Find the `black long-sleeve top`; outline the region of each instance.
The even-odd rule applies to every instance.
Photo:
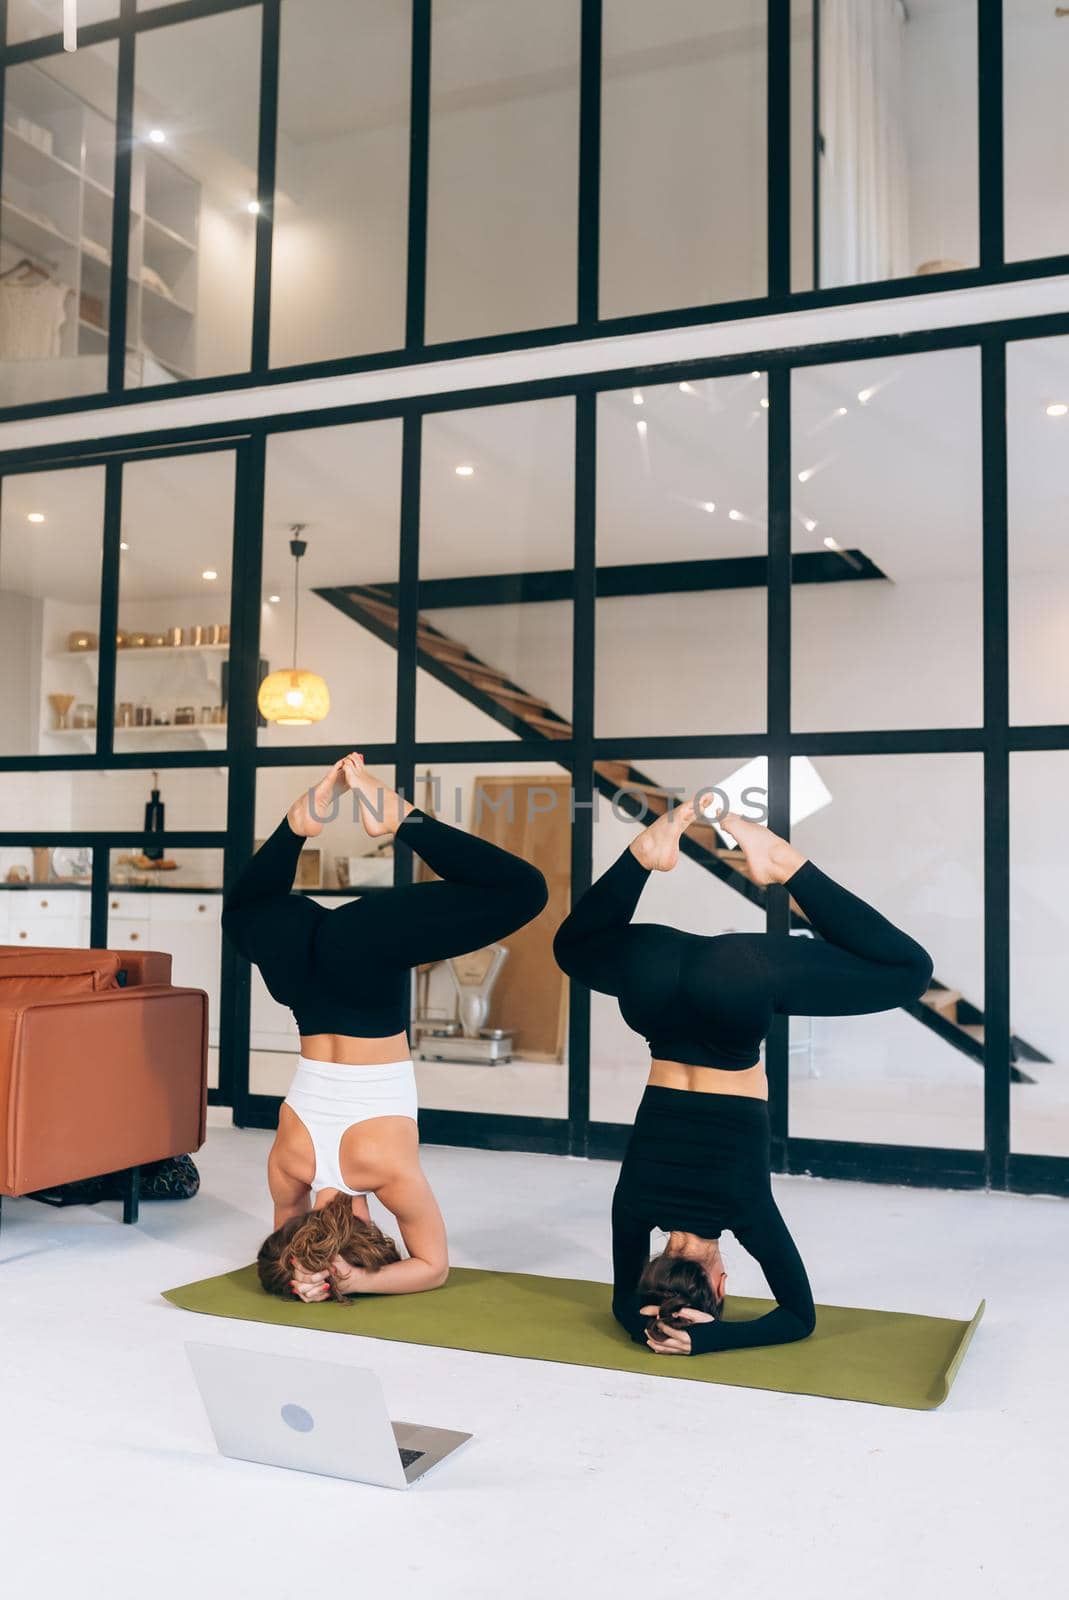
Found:
[[[693,1354],[798,1340],[812,1332],[816,1319],[807,1272],[771,1192],[768,1107],[764,1100],[736,1095],[702,1093],[651,1086],[644,1092],[613,1200],[613,1314],[636,1342],[645,1343],[645,1324],[635,1287],[650,1258],[650,1229],[690,1232],[714,1240],[727,1228],[760,1264],[777,1305],[773,1311],[757,1319],[694,1324],[689,1329]]]

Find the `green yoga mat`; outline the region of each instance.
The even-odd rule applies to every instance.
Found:
[[[807,1340],[788,1345],[729,1352],[695,1358],[657,1356],[631,1342],[611,1317],[609,1287],[587,1281],[453,1268],[446,1287],[425,1294],[356,1298],[343,1305],[331,1302],[308,1305],[263,1293],[251,1266],[164,1292],[164,1298],[182,1309],[243,1320],[353,1334],[417,1344],[707,1382],[928,1410],[944,1402],[985,1308],[982,1302],[971,1321],[831,1306],[818,1306],[816,1332]],[[768,1310],[772,1302],[730,1297],[728,1317],[749,1318]]]

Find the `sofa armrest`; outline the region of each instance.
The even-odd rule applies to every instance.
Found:
[[[163,985],[147,985],[0,1008],[0,1193],[21,1194],[199,1149],[206,1132],[208,997],[203,991]]]
[[[136,952],[124,950],[118,953],[120,958],[120,970],[126,972],[125,987],[130,988],[151,985],[170,985],[172,976],[172,955],[167,952],[140,950]]]

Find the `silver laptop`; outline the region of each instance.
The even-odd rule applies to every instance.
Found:
[[[472,1437],[467,1433],[390,1421],[380,1383],[372,1370],[203,1343],[186,1343],[186,1349],[220,1452],[227,1456],[402,1490],[415,1482]]]

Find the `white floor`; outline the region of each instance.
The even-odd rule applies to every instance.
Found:
[[[4,1592],[40,1600],[69,1595],[101,1600],[375,1594],[443,1600],[731,1595],[924,1600],[965,1594],[1017,1600],[1042,1585],[1063,1593],[1067,1551],[1064,1502],[1069,1393],[1063,1354],[1069,1315],[1069,1202],[782,1180],[775,1186],[823,1300],[967,1317],[985,1294],[989,1308],[947,1405],[928,1415],[200,1318],[167,1306],[158,1290],[249,1260],[268,1220],[263,1168],[269,1135],[214,1126],[200,1159],[205,1185],[193,1203],[145,1205],[138,1228],[122,1228],[113,1206],[63,1212],[5,1199],[0,1247],[0,1515]],[[467,1450],[408,1495],[231,1462],[217,1456],[182,1354],[188,1338],[370,1365],[381,1375],[394,1416],[475,1431]],[[447,1211],[455,1263],[606,1278],[611,1164],[428,1148],[426,1162]],[[737,1292],[763,1292],[757,1272],[734,1244],[725,1251]]]

